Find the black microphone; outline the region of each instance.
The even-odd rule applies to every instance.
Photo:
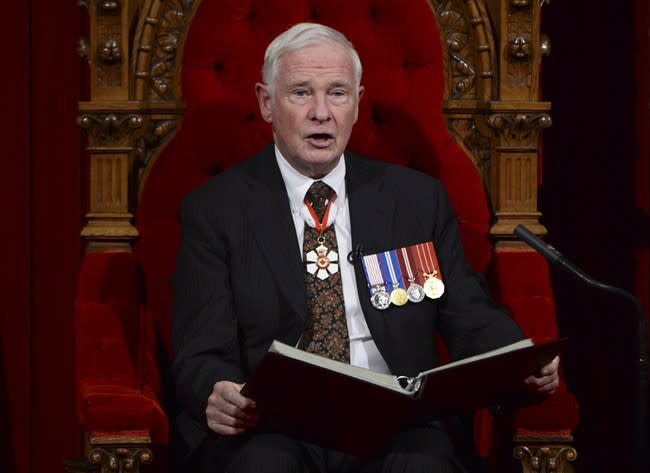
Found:
[[[365,255],[363,248],[363,246],[361,243],[357,243],[354,249],[348,253],[347,259],[349,263],[353,264],[358,261],[361,257]]]
[[[590,285],[595,282],[590,278],[581,270],[564,257],[553,247],[542,240],[521,223],[514,228],[514,234],[521,240],[525,242],[532,248],[541,254],[552,264],[560,267],[575,277]]]
[[[647,332],[646,320],[643,308],[639,300],[630,293],[622,289],[602,283],[591,278],[564,257],[554,248],[543,241],[523,225],[519,224],[514,228],[514,234],[543,256],[552,264],[559,267],[587,285],[625,298],[635,306],[638,317],[638,347],[639,389],[639,422],[638,431],[640,447],[640,471],[648,471],[645,449],[649,429],[647,415],[648,377],[648,361]]]

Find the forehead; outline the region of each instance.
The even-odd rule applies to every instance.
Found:
[[[342,45],[335,41],[325,40],[319,44],[306,46],[296,50],[284,53],[278,60],[278,76],[289,81],[305,79],[310,79],[314,76],[330,79],[337,78],[353,81],[354,75],[354,66],[348,50]]]

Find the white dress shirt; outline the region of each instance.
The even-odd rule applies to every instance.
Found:
[[[329,219],[335,226],[339,258],[339,267],[343,288],[345,311],[350,341],[350,364],[357,366],[367,368],[377,372],[390,373],[389,368],[377,348],[372,338],[362,311],[358,294],[354,266],[348,261],[347,256],[352,249],[350,215],[345,183],[346,170],[344,157],[342,155],[336,167],[321,180],[333,189],[337,196],[330,209]],[[303,250],[304,226],[306,222],[312,227],[311,219],[304,203],[304,197],[314,180],[301,174],[293,168],[283,156],[276,145],[275,154],[288,195],[298,243],[300,247],[302,260]],[[364,296],[370,297],[367,292]]]

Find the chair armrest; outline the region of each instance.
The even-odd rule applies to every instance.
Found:
[[[555,307],[547,264],[544,258],[533,250],[520,248],[496,248],[490,269],[489,278],[492,293],[496,300],[505,307],[527,336],[536,339],[552,339],[558,337],[558,333],[555,315]]]
[[[87,253],[82,263],[75,308],[76,312],[76,408],[78,417],[86,432],[104,432],[111,436],[131,435],[133,431],[148,431],[154,444],[166,443],[168,434],[168,424],[160,399],[160,377],[158,372],[155,333],[154,325],[143,303],[144,294],[142,273],[138,262],[132,254],[127,252]]]
[[[506,308],[527,337],[544,340],[558,337],[555,308],[548,266],[544,258],[533,250],[526,248],[497,248],[491,263],[489,278],[492,293],[496,300]],[[531,439],[549,445],[557,445],[560,450],[569,445],[572,439],[572,433],[578,422],[579,407],[572,393],[567,390],[561,371],[560,372],[560,385],[556,393],[547,397],[539,403],[523,407],[514,408],[505,415],[498,418],[495,424],[491,426],[492,438],[499,446],[491,445],[490,450],[504,452],[508,450],[502,447],[506,437],[511,437],[514,433],[516,445],[523,447],[515,451],[529,451]]]

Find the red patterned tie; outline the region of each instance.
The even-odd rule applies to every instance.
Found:
[[[315,229],[305,224],[303,251],[306,268],[305,278],[306,284],[307,302],[309,310],[301,343],[302,349],[336,360],[349,363],[349,338],[345,313],[342,283],[338,265],[339,259],[335,230],[333,224],[320,233]],[[335,195],[333,190],[326,184],[321,181],[315,181],[307,192],[306,197],[318,219],[322,221],[327,207]]]

